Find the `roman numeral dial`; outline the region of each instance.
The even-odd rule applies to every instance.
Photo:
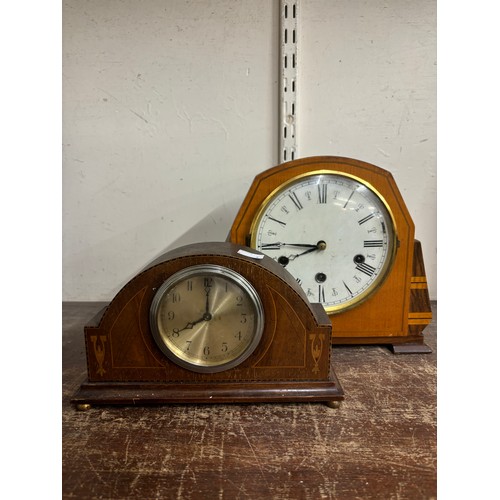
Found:
[[[266,199],[254,220],[250,239],[251,246],[273,258],[289,271],[298,281],[311,302],[321,303],[329,313],[339,312],[356,305],[367,298],[384,281],[395,255],[396,237],[393,219],[382,197],[361,180],[342,173],[312,172],[286,182]]]
[[[370,277],[372,277],[376,271],[376,268],[368,264],[364,263],[361,263],[356,265],[356,269],[360,271]]]

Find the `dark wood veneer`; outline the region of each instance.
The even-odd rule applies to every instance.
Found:
[[[94,403],[120,404],[142,402],[239,402],[262,401],[333,401],[342,399],[343,391],[332,369],[329,342],[331,334],[331,323],[321,305],[309,303],[302,290],[288,272],[268,257],[258,260],[239,254],[240,246],[225,242],[217,243],[202,243],[179,248],[162,256],[127,283],[106,308],[93,318],[84,329],[86,349],[88,378],[73,399],[75,404]],[[248,359],[234,368],[218,373],[196,373],[171,362],[159,349],[152,336],[149,323],[150,306],[156,291],[167,278],[181,269],[202,263],[215,264],[229,267],[248,279],[258,292],[264,305],[265,327],[260,344]]]

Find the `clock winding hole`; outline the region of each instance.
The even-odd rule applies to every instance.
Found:
[[[358,264],[361,264],[365,262],[365,256],[361,255],[362,254],[358,254],[354,256],[353,261]]]
[[[278,259],[278,263],[285,267],[287,266],[289,262],[289,258],[285,256],[280,256]]]
[[[325,282],[327,278],[326,274],[320,272],[315,275],[315,281],[318,283],[323,283]]]

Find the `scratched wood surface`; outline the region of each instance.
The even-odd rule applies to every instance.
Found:
[[[432,305],[434,319],[425,332],[426,342],[433,350],[433,354],[395,355],[385,348],[377,346],[334,347],[335,368],[347,397],[336,410],[321,404],[184,405],[141,407],[97,407],[87,412],[76,411],[68,401],[87,375],[82,328],[100,307],[100,303],[63,303],[63,321],[62,487],[63,498],[144,499],[364,499],[430,499],[436,496],[436,303]]]

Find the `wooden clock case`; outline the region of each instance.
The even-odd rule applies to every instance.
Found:
[[[97,404],[261,402],[309,402],[320,401],[332,403],[343,399],[343,391],[331,364],[331,322],[320,304],[310,304],[302,290],[284,269],[267,256],[260,260],[237,253],[244,247],[227,242],[194,244],[174,250],[162,256],[128,282],[107,306],[84,328],[87,362],[88,379],[74,396],[72,402],[82,408]],[[233,269],[251,282],[259,295],[264,306],[265,326],[261,341],[250,357],[234,368],[218,373],[197,373],[181,367],[166,358],[154,341],[149,324],[150,306],[156,291],[166,279],[179,270],[198,264],[217,264]]]
[[[284,183],[296,177],[310,172],[327,170],[333,173],[345,173],[359,178],[371,185],[384,198],[390,209],[396,226],[398,245],[394,262],[389,275],[379,289],[374,292],[368,299],[351,309],[330,316],[333,324],[331,343],[338,344],[389,344],[396,353],[421,353],[430,352],[430,348],[424,343],[423,330],[431,321],[432,315],[421,245],[419,241],[414,239],[415,227],[401,194],[391,173],[377,166],[350,158],[326,156],[305,158],[284,163],[263,172],[256,176],[236,216],[231,228],[228,240],[238,244],[250,245],[252,223],[259,209],[269,196]]]

